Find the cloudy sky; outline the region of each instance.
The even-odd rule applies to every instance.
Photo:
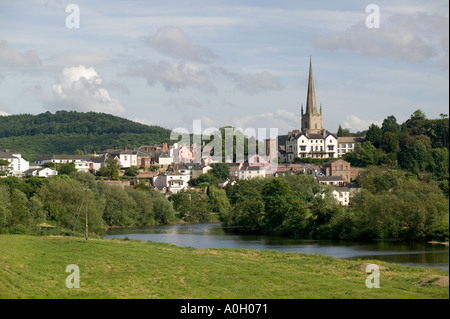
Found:
[[[376,0],[320,1],[229,1],[200,0],[166,1],[14,1],[0,0],[0,115],[66,110],[106,112],[147,124],[162,126],[171,129],[182,127],[192,131],[193,120],[201,120],[202,128],[230,125],[243,128],[278,128],[280,134],[300,127],[300,108],[306,101],[309,59],[312,58],[317,103],[323,106],[323,126],[332,132],[336,132],[339,124],[356,132],[393,114],[401,123],[420,107],[429,118],[438,118],[441,113],[448,114],[449,98],[449,14],[448,1],[380,1]],[[373,12],[365,12],[371,2],[379,7],[379,28],[368,28],[365,20],[374,23]],[[75,15],[71,3],[79,8],[79,29]]]

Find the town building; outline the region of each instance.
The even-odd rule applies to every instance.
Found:
[[[34,164],[42,166],[46,163],[65,164],[74,163],[75,167],[78,171],[82,171],[89,172],[92,166],[92,161],[91,156],[87,155],[74,155],[60,154],[58,155],[46,155],[37,157],[33,160]]]
[[[0,159],[3,160],[10,162],[8,166],[4,167],[5,175],[6,176],[22,176],[25,171],[29,169],[29,162],[22,158],[21,154],[17,152],[11,152],[8,150],[4,151],[6,152],[0,152]]]
[[[264,167],[258,166],[242,166],[239,172],[239,179],[249,179],[257,177],[265,177],[266,175],[266,170]]]
[[[363,143],[364,139],[360,137],[338,137],[338,142],[337,140],[338,146],[338,150],[337,148],[338,153],[338,157],[341,157],[346,154],[346,153],[355,151],[357,143],[358,144],[359,144]]]
[[[31,168],[24,172],[25,177],[26,176],[41,177],[53,177],[59,174],[58,173],[57,171],[47,167],[34,167],[36,168]]]
[[[301,108],[301,129],[290,130],[287,135],[280,135],[277,139],[279,157],[281,163],[294,163],[296,158],[337,158],[343,156],[346,152],[351,152],[355,150],[355,145],[362,142],[362,138],[340,138],[336,134],[328,132],[322,125],[322,118],[323,110],[321,104],[319,110],[316,101],[311,59],[310,58],[308,85],[307,92],[306,107],[304,111],[302,103]]]
[[[168,193],[177,193],[182,190],[188,187],[188,183],[190,179],[191,174],[189,170],[185,169],[181,169],[174,172],[163,172],[152,178],[152,185],[160,191]]]

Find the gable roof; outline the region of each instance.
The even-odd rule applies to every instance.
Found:
[[[337,137],[338,141],[339,142],[356,143],[360,143],[364,142],[364,139],[361,137]]]

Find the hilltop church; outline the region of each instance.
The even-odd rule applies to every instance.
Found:
[[[291,131],[286,135],[278,136],[278,150],[281,163],[293,163],[295,158],[335,158],[343,156],[346,153],[354,150],[356,143],[361,142],[361,138],[349,137],[337,137],[337,134],[331,133],[327,133],[326,129],[322,127],[322,104],[319,111],[317,107],[314,86],[311,58],[310,59],[308,86],[307,93],[306,108],[304,112],[302,103],[301,110],[301,130],[296,129]]]

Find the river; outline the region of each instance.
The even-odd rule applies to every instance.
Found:
[[[439,244],[382,241],[364,242],[350,242],[323,240],[306,240],[256,235],[242,235],[225,232],[221,227],[221,223],[206,223],[200,224],[165,225],[140,228],[129,228],[111,229],[103,238],[126,238],[147,241],[169,243],[184,247],[203,248],[241,248],[263,250],[274,250],[284,252],[289,252],[326,255],[343,259],[373,259],[410,266],[432,267],[444,270],[449,270],[449,247]]]

